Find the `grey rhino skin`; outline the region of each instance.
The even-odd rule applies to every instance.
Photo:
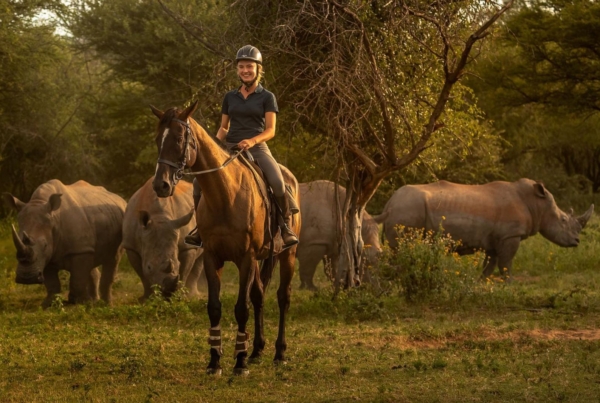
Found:
[[[144,293],[140,300],[148,298],[152,292],[152,285],[159,285],[164,296],[169,297],[177,288],[180,280],[185,285],[191,297],[199,296],[198,285],[203,269],[202,249],[193,247],[184,243],[184,238],[195,226],[192,191],[192,184],[183,181],[176,187],[172,197],[158,198],[152,187],[153,176],[132,196],[127,206],[123,223],[123,244],[132,265],[143,283]]]
[[[514,182],[497,181],[481,185],[465,185],[442,181],[429,184],[403,186],[396,191],[387,203],[381,216],[373,217],[384,224],[384,233],[391,247],[397,247],[397,233],[395,227],[399,225],[407,227],[436,231],[442,226],[445,232],[451,235],[453,239],[462,241],[457,253],[461,254],[470,254],[482,249],[486,252],[487,263],[482,274],[483,279],[489,277],[497,265],[507,281],[512,280],[512,261],[522,240],[539,233],[552,242],[563,247],[576,247],[579,243],[579,234],[593,213],[593,204],[584,215],[577,217],[566,213],[558,208],[552,195],[542,183],[524,178]]]
[[[335,203],[334,183],[326,180],[320,180],[312,182],[299,184],[302,218],[302,231],[296,254],[299,264],[299,271],[301,283],[300,288],[305,289],[316,290],[313,280],[318,263],[326,256],[331,259],[332,269],[336,273],[339,255],[336,245],[336,219],[334,207]],[[381,250],[378,226],[374,219],[365,211],[363,217],[361,232],[363,240],[363,255],[366,259],[366,265],[374,265]],[[340,202],[343,203],[346,191],[344,187],[338,186]]]
[[[65,185],[60,181],[55,179],[42,184],[36,189],[28,203],[24,203],[10,194],[4,193],[5,201],[19,213],[17,217],[19,232],[13,228],[13,241],[17,250],[18,266],[16,272],[16,282],[22,284],[44,284],[47,290],[47,295],[42,304],[43,308],[50,306],[55,295],[61,293],[61,286],[58,274],[61,268],[70,272],[68,303],[80,303],[98,300],[98,287],[102,299],[111,304],[111,288],[122,252],[121,244],[122,236],[122,223],[126,202],[118,195],[108,192],[105,188],[91,185],[83,180],[70,185]],[[102,275],[96,268],[102,264]]]

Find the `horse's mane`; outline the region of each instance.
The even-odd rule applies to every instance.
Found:
[[[172,120],[178,117],[182,110],[175,107],[173,107],[166,110],[163,115],[159,122],[159,126],[165,126],[169,125]],[[194,119],[195,122],[207,133],[209,138],[229,155],[232,155],[230,150],[227,148],[225,144],[220,141],[213,135],[209,132],[205,125],[199,122],[198,120]]]

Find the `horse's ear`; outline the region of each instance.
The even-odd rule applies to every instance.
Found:
[[[149,105],[154,115],[158,117],[160,120],[164,116],[164,112],[160,110],[152,105]]]
[[[179,115],[179,119],[184,121],[188,120],[186,119],[191,116],[195,111],[198,105],[198,100],[197,100],[189,106]]]

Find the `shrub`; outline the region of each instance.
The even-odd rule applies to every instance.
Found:
[[[474,292],[484,258],[483,252],[461,258],[455,250],[461,245],[449,236],[443,233],[442,228],[436,232],[398,227],[398,249],[392,249],[385,247],[378,265],[375,269],[381,280],[384,292],[392,293],[397,292],[403,295],[408,302],[437,300],[459,302]]]

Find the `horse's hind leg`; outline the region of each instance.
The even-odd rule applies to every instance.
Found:
[[[204,252],[204,264],[208,287],[208,300],[207,307],[210,324],[209,336],[210,352],[210,361],[206,369],[207,374],[213,374],[220,375],[222,371],[220,364],[220,358],[223,353],[222,349],[221,330],[220,326],[221,312],[220,292],[221,284],[221,275],[224,262],[220,260],[211,254]]]
[[[255,274],[250,296],[254,308],[255,326],[255,330],[253,344],[253,351],[249,358],[250,363],[259,363],[265,346],[265,342],[263,320],[264,294],[264,286],[260,277],[260,272],[258,269]],[[262,265],[273,265],[275,259],[271,258],[264,261]]]
[[[291,282],[293,277],[295,266],[296,247],[293,247],[281,253],[279,258],[280,266],[280,285],[277,294],[280,316],[278,337],[276,343],[276,352],[274,360],[276,364],[281,363],[285,363],[285,353],[287,346],[285,339],[285,319],[290,305],[291,293]]]
[[[258,266],[257,262],[249,252],[239,264],[239,286],[238,299],[235,308],[235,315],[238,325],[238,331],[236,339],[236,345],[234,353],[234,357],[236,360],[236,364],[234,368],[234,374],[241,375],[246,375],[248,372],[246,360],[248,352],[248,335],[246,328],[249,317],[249,310],[250,292],[258,270]]]

